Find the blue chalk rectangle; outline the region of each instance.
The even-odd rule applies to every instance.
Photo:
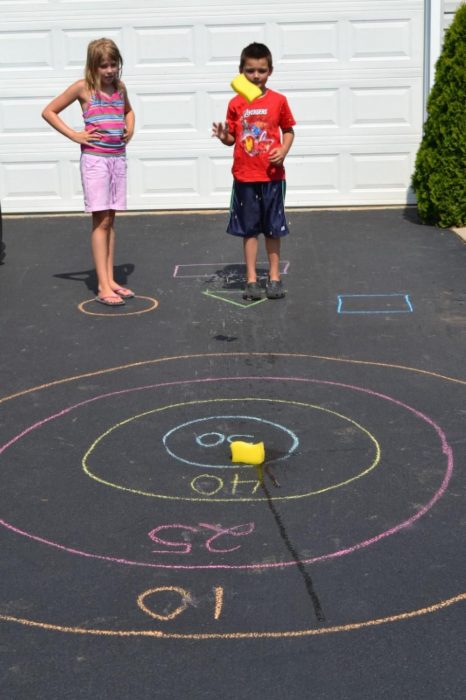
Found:
[[[413,313],[413,306],[408,294],[396,293],[390,294],[345,294],[337,295],[337,313],[342,314],[386,314]]]

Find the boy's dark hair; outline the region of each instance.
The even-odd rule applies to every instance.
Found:
[[[253,42],[244,48],[241,54],[240,58],[240,62],[239,71],[242,72],[245,63],[247,59],[260,59],[264,58],[267,59],[268,65],[270,70],[274,69],[273,68],[272,54],[266,45],[261,43]]]

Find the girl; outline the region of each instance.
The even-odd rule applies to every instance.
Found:
[[[88,47],[84,78],[74,83],[47,105],[41,115],[55,129],[73,141],[81,145],[81,174],[86,212],[92,212],[92,226],[91,245],[98,283],[96,301],[111,306],[119,306],[125,303],[124,299],[134,297],[134,293],[129,289],[120,286],[114,279],[113,265],[114,261],[115,235],[113,226],[116,210],[126,210],[126,145],[133,135],[135,119],[125,86],[120,78],[123,62],[120,52],[112,40],[103,38],[91,42]],[[85,127],[83,131],[74,131],[58,115],[75,100],[79,101],[82,109]]]

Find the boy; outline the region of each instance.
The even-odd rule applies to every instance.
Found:
[[[235,146],[232,171],[234,178],[228,233],[242,237],[247,279],[243,299],[260,300],[263,292],[257,281],[256,266],[259,234],[263,232],[269,264],[269,275],[266,287],[266,296],[270,299],[279,299],[285,296],[279,270],[281,237],[289,233],[284,211],[285,181],[284,160],[294,140],[293,127],[296,123],[284,96],[267,88],[266,83],[273,70],[272,54],[265,44],[253,43],[243,49],[240,59],[239,71],[261,90],[261,95],[250,103],[243,97],[237,94],[229,103],[225,123],[214,123],[212,132],[224,145]]]

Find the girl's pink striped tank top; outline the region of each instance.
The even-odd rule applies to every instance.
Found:
[[[100,137],[98,141],[89,142],[80,146],[83,153],[104,156],[124,156],[126,144],[123,140],[125,125],[124,113],[125,105],[124,97],[119,91],[115,91],[110,97],[100,91],[93,94],[86,110],[82,111],[85,124],[85,130],[97,129],[97,133]]]

